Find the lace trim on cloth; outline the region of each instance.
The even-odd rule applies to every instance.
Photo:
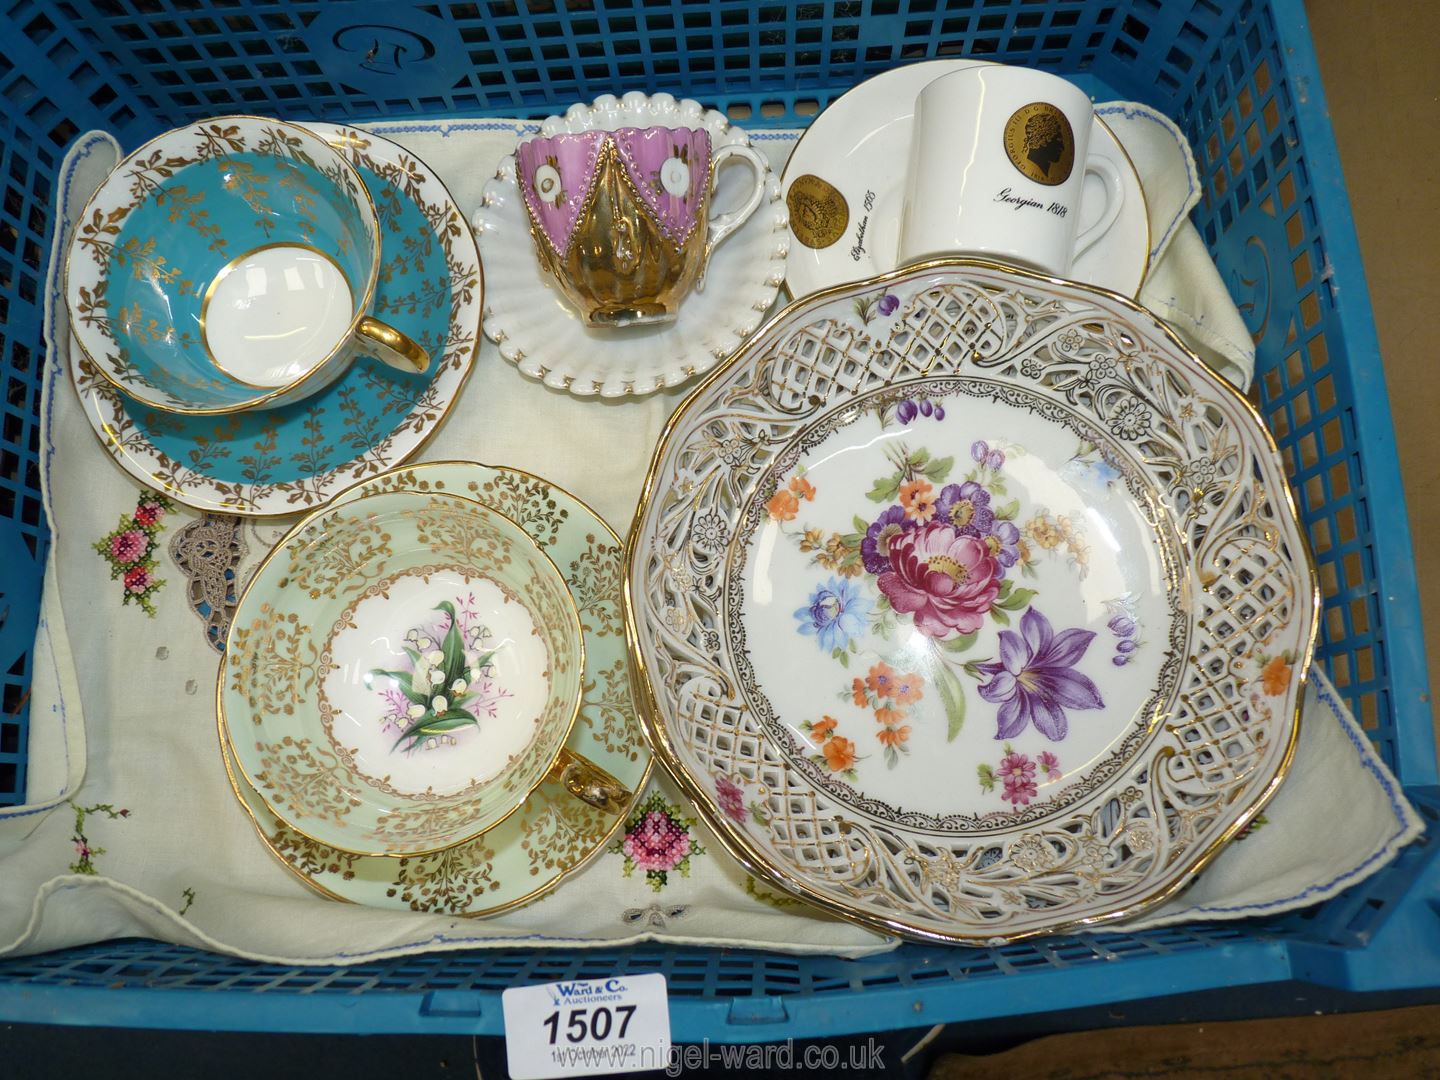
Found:
[[[240,590],[238,569],[248,551],[243,535],[243,520],[235,516],[207,513],[176,531],[170,545],[170,556],[187,580],[187,599],[190,607],[205,625],[206,641],[218,652],[223,653],[229,626],[237,605]]]

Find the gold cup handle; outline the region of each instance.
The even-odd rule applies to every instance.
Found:
[[[369,347],[366,351],[390,366],[409,373],[425,373],[430,365],[430,355],[425,349],[406,335],[386,324],[369,316],[363,316],[357,328],[357,332]]]
[[[718,148],[713,157],[712,182],[717,184],[722,165],[733,158],[749,166],[754,175],[753,188],[743,205],[735,210],[716,215],[709,220],[702,267],[695,288],[702,291],[709,262],[715,248],[750,218],[766,196],[766,180],[769,168],[764,158],[748,145],[733,143]]]
[[[598,809],[617,812],[623,810],[633,795],[627,788],[604,770],[586,758],[566,748],[562,749],[547,778],[559,781],[571,795]]]

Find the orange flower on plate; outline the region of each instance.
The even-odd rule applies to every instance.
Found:
[[[919,700],[923,695],[923,678],[916,673],[905,673],[894,678],[892,696],[897,703],[908,704]]]
[[[822,751],[827,764],[832,771],[839,772],[849,769],[855,764],[856,758],[854,743],[845,737],[835,736],[824,743]]]
[[[796,517],[799,507],[799,501],[793,492],[781,489],[766,504],[767,511],[772,519],[779,521],[790,521]]]
[[[878,723],[888,726],[893,726],[905,717],[905,712],[888,705],[884,705],[875,710],[875,718]]]
[[[907,518],[918,523],[928,522],[934,515],[936,502],[932,485],[924,480],[914,480],[901,485],[899,491],[899,501]]]
[[[1266,694],[1276,696],[1284,693],[1289,685],[1292,673],[1292,665],[1284,655],[1274,656],[1261,671],[1262,686]]]
[[[870,689],[882,697],[888,697],[893,694],[895,678],[895,671],[887,664],[882,662],[869,669],[866,682]]]
[[[899,748],[908,741],[911,729],[909,725],[898,727],[886,727],[877,733],[877,738],[882,746]]]
[[[853,679],[852,688],[852,697],[855,704],[860,707],[865,707],[868,703],[868,696],[865,681],[858,677]]]
[[[816,494],[816,489],[808,480],[797,475],[789,481],[789,490],[799,497],[812,502]]]
[[[814,737],[822,741],[831,736],[837,726],[837,722],[833,717],[825,716],[822,720],[818,721],[811,725],[810,732]]]

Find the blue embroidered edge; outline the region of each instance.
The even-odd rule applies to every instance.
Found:
[[[1121,105],[1112,105],[1095,109],[1096,115],[1105,116],[1121,115],[1127,119],[1145,119],[1162,127],[1171,137],[1185,149],[1190,149],[1177,135],[1170,123],[1164,121],[1154,112],[1146,108]],[[1151,260],[1167,246],[1176,229],[1185,218],[1185,213],[1175,217],[1157,242],[1153,244],[1150,253]],[[1187,190],[1185,199],[1186,203],[1196,191],[1194,176],[1187,171]]]
[[[69,158],[60,197],[57,206],[58,250],[63,250],[68,230],[68,207],[73,178],[79,163],[89,156],[97,146],[108,142],[107,136],[93,132],[79,143]],[[56,391],[53,380],[65,371],[66,358],[52,355],[45,371],[46,442],[42,475],[45,488],[49,489],[52,461],[56,449],[53,436],[53,414]],[[65,756],[65,774],[68,780],[70,766],[68,716],[55,653],[54,641],[47,618],[41,618],[39,627],[50,644],[50,656],[55,675],[62,744]],[[64,302],[60,294],[61,274],[52,266],[50,276],[45,323],[47,346],[54,341],[53,323],[57,304]],[[0,821],[8,821],[50,812],[56,808],[54,804],[27,809],[22,804],[13,811],[0,814]],[[66,794],[63,785],[54,798],[62,798]]]
[[[1378,761],[1368,739],[1346,714],[1344,706],[1320,679],[1311,679],[1317,696],[1329,709],[1354,748],[1361,763],[1375,778],[1388,798],[1392,812],[1400,823],[1398,831],[1365,860],[1327,882],[1311,886],[1289,897],[1271,901],[1230,906],[1216,905],[1199,906],[1189,910],[1198,913],[1261,912],[1296,903],[1312,896],[1319,900],[1321,895],[1339,891],[1347,881],[1366,876],[1365,871],[1378,861],[1387,861],[1395,856],[1415,821],[1415,812]]]

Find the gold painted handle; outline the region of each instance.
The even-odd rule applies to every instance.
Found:
[[[632,796],[631,792],[612,776],[583,756],[563,748],[550,772],[549,778],[559,780],[571,795],[601,810],[619,812],[625,808]]]
[[[429,353],[409,337],[386,324],[369,316],[363,316],[356,330],[360,336],[381,347],[369,351],[388,365],[409,373],[424,373],[428,369],[430,361]]]

